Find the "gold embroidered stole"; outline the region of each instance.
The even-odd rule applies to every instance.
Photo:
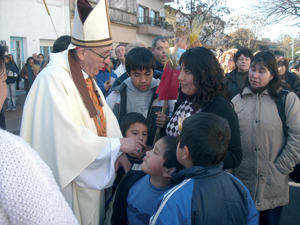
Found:
[[[85,80],[87,88],[88,91],[93,103],[94,104],[97,111],[98,115],[94,116],[93,119],[97,130],[98,136],[106,137],[107,136],[106,127],[106,123],[102,106],[100,103],[100,99],[99,101],[100,96],[96,89],[95,87],[94,89],[94,84],[92,80],[92,78],[87,78]]]

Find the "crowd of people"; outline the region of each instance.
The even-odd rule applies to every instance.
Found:
[[[283,205],[289,204],[289,176],[300,161],[300,137],[299,67],[296,56],[290,64],[287,58],[265,51],[254,53],[248,48],[221,50],[216,53],[202,46],[199,39],[192,43],[181,44],[178,53],[179,87],[177,99],[166,101],[161,99],[158,93],[165,67],[168,61],[169,43],[165,36],[154,37],[150,51],[141,41],[115,47],[116,61],[111,60],[112,40],[105,0],[93,7],[85,0],[78,0],[76,5],[73,32],[72,36],[62,36],[56,40],[48,63],[42,54],[32,54],[20,72],[11,54],[4,56],[4,46],[0,46],[0,110],[7,96],[7,112],[16,110],[16,87],[21,76],[25,81],[26,100],[23,111],[20,137],[7,133],[3,124],[0,131],[0,224],[129,224],[133,225],[154,224],[262,224],[279,225]],[[282,113],[279,108],[280,102],[285,105]],[[158,127],[161,132],[156,140]]]

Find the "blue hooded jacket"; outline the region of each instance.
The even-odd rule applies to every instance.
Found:
[[[251,225],[258,224],[258,213],[254,203],[248,190],[237,178],[222,170],[222,163],[216,166],[208,168],[198,166],[185,169],[177,173],[173,173],[172,176],[176,183],[181,181],[181,183],[172,189],[158,200],[156,213],[150,218],[150,224],[178,225],[182,224],[189,225],[201,225],[205,224],[209,225],[213,224],[224,225],[241,225],[246,224]]]

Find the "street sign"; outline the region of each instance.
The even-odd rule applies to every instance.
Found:
[[[273,49],[277,49],[277,45],[269,45],[269,49],[271,50],[271,49],[275,50]]]

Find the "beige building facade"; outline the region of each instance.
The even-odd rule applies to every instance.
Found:
[[[47,13],[43,0],[0,0],[0,9],[2,18],[11,18],[11,9],[14,9],[13,19],[3,20],[0,21],[1,25],[0,38],[1,43],[6,43],[8,53],[13,55],[19,67],[22,68],[26,61],[26,59],[34,53],[42,53],[48,59],[54,42],[59,36],[72,34],[76,0],[48,0],[46,1],[51,17],[51,19]],[[143,42],[147,47],[151,48],[151,43],[153,38],[159,35],[170,37],[174,34],[172,26],[165,22],[165,16],[164,3],[171,2],[175,0],[107,0],[109,6],[109,10],[113,43],[113,50],[119,44],[125,45],[137,41]],[[98,0],[88,0],[94,6],[100,1]],[[30,12],[34,12],[34,18],[28,15],[29,11],[23,9],[30,9]],[[114,58],[116,53],[113,51]]]
[[[113,49],[112,56],[115,57],[115,49],[118,44],[126,45],[135,41],[142,42],[146,47],[151,48],[152,43],[152,39],[157,36],[164,36],[169,38],[174,36],[174,29],[172,25],[166,22],[165,15],[164,3],[168,2],[172,2],[175,0],[125,0],[107,0],[109,5],[109,10],[112,36],[113,40]],[[73,22],[75,7],[75,0],[70,0],[71,22],[71,28]],[[88,0],[93,5],[97,4],[98,0]]]
[[[154,37],[162,35],[162,36],[171,37],[174,35],[173,26],[169,25],[165,20],[164,2],[172,2],[174,1],[146,0],[131,0],[123,1],[113,0],[109,0],[109,4],[111,24],[112,34],[114,46],[115,47],[119,44],[125,44],[131,43],[135,41],[141,42],[149,48],[151,47],[152,40]]]

